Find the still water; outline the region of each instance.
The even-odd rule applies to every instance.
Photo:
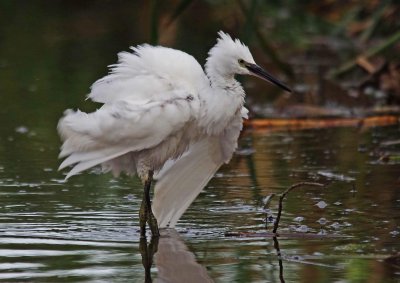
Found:
[[[247,131],[241,139],[240,148],[230,164],[222,168],[185,214],[175,230],[163,231],[161,239],[146,250],[140,240],[138,228],[138,214],[141,198],[141,186],[137,180],[124,177],[116,179],[109,175],[101,175],[95,170],[63,182],[63,174],[57,171],[58,144],[43,140],[36,129],[20,126],[1,138],[4,151],[10,150],[9,157],[0,161],[0,281],[12,282],[144,282],[146,261],[154,251],[154,258],[147,275],[157,282],[278,282],[280,277],[289,282],[400,282],[400,269],[398,264],[384,260],[400,251],[400,199],[399,180],[400,164],[393,162],[380,162],[377,152],[384,150],[393,151],[397,148],[382,148],[382,143],[398,136],[398,126],[365,129],[361,131],[354,128],[341,128],[295,131]],[[304,187],[290,192],[285,201],[279,232],[283,235],[278,238],[282,261],[281,268],[271,235],[272,223],[265,228],[265,215],[276,217],[278,199],[273,199],[268,211],[264,209],[263,199],[272,193],[282,193],[288,186],[301,181],[312,181],[327,184],[325,188]],[[30,152],[30,162],[14,152]]]
[[[60,141],[56,132],[56,124],[65,109],[78,107],[83,110],[92,110],[99,106],[83,101],[92,82],[107,73],[106,66],[116,62],[116,53],[133,45],[149,42],[150,26],[158,12],[161,24],[173,15],[176,1],[156,1],[163,4],[157,13],[152,13],[153,1],[0,1],[0,282],[144,282],[146,277],[161,282],[279,282],[283,279],[287,282],[400,282],[399,260],[386,260],[390,256],[400,252],[400,166],[398,145],[384,146],[386,142],[400,139],[399,126],[368,128],[338,128],[311,130],[247,131],[240,140],[240,148],[229,165],[223,166],[179,222],[175,230],[164,231],[158,242],[148,240],[149,247],[139,239],[138,214],[142,189],[137,179],[98,174],[96,170],[77,176],[64,183],[64,172],[57,172]],[[208,49],[213,45],[218,30],[235,31],[246,29],[246,25],[236,20],[236,1],[202,1],[194,1],[193,6],[182,14],[168,29],[160,33],[160,43],[185,50],[204,63]],[[264,221],[277,216],[277,196],[272,200],[269,210],[265,210],[263,200],[272,193],[279,194],[291,185],[303,181],[326,183],[326,188],[303,187],[292,191],[285,199],[278,240],[281,257],[277,256],[276,244],[271,237],[272,223]],[[263,97],[276,98],[276,92],[265,83],[250,79],[245,81],[248,96],[258,103]],[[253,40],[251,48],[261,66],[268,57]],[[275,32],[284,37],[290,34],[279,26]],[[298,23],[308,23],[302,20],[287,24],[291,32]],[[279,49],[282,59],[290,50],[287,46]],[[271,14],[281,14],[274,7],[267,7]],[[243,40],[252,38],[243,32]],[[396,158],[382,159],[385,154]],[[297,12],[287,19],[295,19]]]

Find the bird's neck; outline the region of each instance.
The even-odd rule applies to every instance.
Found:
[[[224,131],[229,126],[231,122],[237,115],[241,115],[241,110],[243,106],[245,93],[240,83],[233,77],[229,79],[220,77],[209,77],[211,85],[211,91],[206,93],[207,99],[204,100],[205,105],[201,108],[206,110],[201,114],[203,117],[201,125],[209,135],[217,135]]]
[[[223,76],[214,74],[210,76],[209,75],[210,84],[214,94],[218,96],[218,95],[222,95],[227,96],[228,99],[232,99],[239,98],[240,100],[244,99],[245,93],[241,84],[235,79],[234,75],[227,76]]]
[[[205,65],[205,72],[210,81],[211,87],[216,89],[219,88],[223,89],[230,86],[239,84],[235,79],[235,75],[233,71],[226,67],[221,61],[218,54],[213,54],[209,56]]]
[[[216,56],[210,56],[207,60],[205,70],[210,83],[211,91],[204,94],[207,98],[204,103],[207,104],[202,108],[207,110],[203,114],[202,126],[204,127],[209,134],[218,134],[224,131],[230,124],[233,119],[238,115],[240,115],[244,102],[245,93],[240,83],[236,80],[233,72],[226,68],[224,66]]]
[[[233,76],[231,77],[227,77],[211,76],[213,77],[209,77],[211,86],[214,90],[218,91],[219,90],[226,90],[230,89],[235,88],[238,86],[240,86],[240,84]]]
[[[224,93],[234,95],[240,94],[238,95],[244,96],[244,92],[240,83],[235,79],[234,74],[219,74],[218,72],[214,72],[209,70],[207,70],[207,76],[209,79],[211,87],[215,92],[220,93]]]

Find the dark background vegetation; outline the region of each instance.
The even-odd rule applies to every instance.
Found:
[[[358,115],[365,115],[364,108],[399,104],[399,84],[399,5],[394,1],[243,1],[192,1],[188,0],[164,1],[157,0],[147,1],[65,1],[57,0],[52,1],[0,1],[0,41],[1,103],[8,104],[6,100],[12,95],[14,102],[9,107],[26,109],[23,113],[35,111],[35,104],[57,100],[52,119],[56,117],[65,105],[72,107],[82,104],[82,98],[93,81],[108,72],[105,66],[116,62],[116,54],[132,45],[146,43],[160,44],[184,50],[193,55],[203,64],[210,48],[215,42],[217,30],[223,30],[241,39],[250,46],[258,63],[292,85],[296,93],[288,98],[275,88],[250,78],[245,81],[251,103],[263,106],[254,108],[262,116],[268,115],[263,102],[275,102],[273,116],[291,113],[298,115],[349,115],[348,107],[360,109]],[[323,108],[311,109],[297,106],[303,103]],[[295,112],[291,111],[294,104],[297,108]]]

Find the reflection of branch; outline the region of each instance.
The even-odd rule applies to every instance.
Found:
[[[279,264],[279,276],[281,283],[285,283],[285,281],[283,275],[283,267],[282,258],[281,254],[278,240],[276,236],[273,237],[274,245],[274,246],[277,252]]]
[[[278,228],[281,215],[283,206],[283,200],[288,193],[294,189],[303,186],[314,186],[323,187],[324,185],[319,183],[311,182],[301,182],[293,185],[287,189],[280,195],[279,202],[279,207],[278,214],[276,220],[274,224],[273,233],[277,233],[276,232]]]
[[[158,247],[158,243],[159,237],[151,237],[150,243],[148,245],[147,242],[147,238],[145,237],[141,237],[139,247],[142,258],[142,263],[144,267],[145,271],[145,283],[150,283],[152,282],[151,273],[151,267],[153,263],[153,257],[154,255],[157,251]]]
[[[263,200],[264,204],[264,210],[266,211],[265,222],[265,228],[268,229],[268,225],[269,219],[271,217],[273,219],[271,215],[270,217],[268,214],[269,210],[270,212],[269,207],[268,209],[270,203],[272,199],[275,195],[276,194],[272,193]]]

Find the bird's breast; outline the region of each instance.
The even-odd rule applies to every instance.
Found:
[[[153,147],[140,152],[136,159],[139,160],[144,160],[145,158],[147,164],[154,170],[158,170],[162,168],[166,161],[170,159],[176,159],[178,158],[187,151],[191,144],[197,141],[201,135],[201,131],[197,128],[194,121],[188,123],[184,128],[170,135],[160,143]]]
[[[207,134],[212,135],[217,135],[226,129],[226,127],[229,127],[230,122],[238,116],[241,116],[241,110],[243,106],[244,102],[244,96],[236,91],[232,91],[232,89],[228,89],[226,90],[221,90],[221,92],[207,97],[203,102],[201,106],[199,121],[199,125],[204,129]]]

